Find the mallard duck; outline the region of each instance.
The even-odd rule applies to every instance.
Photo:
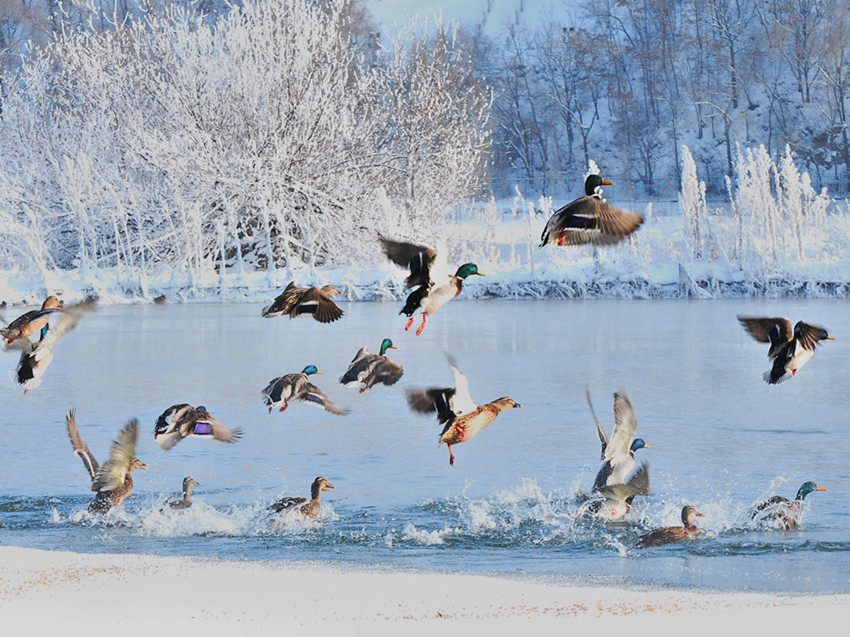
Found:
[[[807,324],[801,321],[797,322],[792,332],[790,319],[783,317],[764,318],[737,316],[739,321],[747,331],[756,341],[771,344],[767,355],[773,362],[772,368],[762,375],[767,384],[779,384],[792,378],[802,366],[814,356],[816,346],[819,341],[835,339],[824,328]]]
[[[617,520],[626,516],[629,512],[634,497],[638,495],[647,495],[651,493],[649,482],[649,471],[648,464],[644,463],[633,472],[627,483],[621,484],[604,485],[597,489],[588,502],[582,506],[581,513],[585,515],[592,515],[611,520]]]
[[[436,413],[438,422],[445,425],[440,435],[439,444],[447,444],[450,455],[449,462],[452,466],[455,460],[451,445],[469,441],[480,431],[490,425],[503,410],[523,407],[509,397],[502,397],[490,403],[479,405],[474,402],[470,394],[467,379],[450,360],[450,365],[455,381],[455,388],[431,388],[407,391],[407,401],[412,410],[422,413]]]
[[[379,354],[370,354],[365,348],[361,348],[356,354],[344,375],[340,377],[339,382],[347,386],[355,386],[360,385],[360,394],[378,383],[382,383],[388,386],[395,384],[403,374],[403,367],[385,356],[387,349],[398,349],[388,337],[382,341]]]
[[[305,402],[320,407],[333,414],[342,415],[349,413],[347,409],[340,407],[332,401],[318,388],[307,380],[309,375],[324,373],[313,365],[308,365],[299,373],[292,373],[272,379],[266,388],[261,392],[265,403],[269,409],[269,414],[282,403],[279,411],[285,411],[289,405],[289,398]]]
[[[684,526],[675,526],[654,530],[639,537],[637,548],[647,548],[690,539],[696,536],[699,530],[693,521],[693,517],[706,517],[700,513],[692,505],[688,505],[682,508],[681,518]]]
[[[191,489],[196,486],[201,486],[200,483],[195,482],[192,477],[185,477],[182,484],[182,499],[166,501],[170,508],[177,510],[188,508],[192,506],[191,495]]]
[[[598,175],[592,174],[585,179],[585,195],[558,209],[549,219],[542,233],[540,247],[550,244],[559,246],[584,244],[607,245],[617,243],[635,231],[645,221],[641,215],[621,210],[607,203],[602,197],[601,185],[615,185],[610,181],[602,178]]]
[[[326,285],[322,287],[300,288],[292,281],[279,296],[275,298],[272,304],[262,310],[262,316],[268,318],[284,315],[289,315],[290,319],[302,315],[311,314],[316,321],[327,323],[335,321],[342,317],[344,313],[330,297],[341,294],[333,285]]]
[[[321,505],[321,492],[333,489],[334,485],[330,484],[326,478],[319,476],[313,482],[311,488],[311,499],[300,497],[285,497],[273,503],[269,508],[275,513],[279,513],[296,509],[305,517],[314,518],[319,514]]]
[[[135,469],[147,470],[148,466],[135,456],[135,449],[138,436],[138,423],[136,419],[130,420],[120,432],[110,449],[109,458],[104,465],[99,465],[80,435],[75,420],[75,412],[73,409],[66,418],[67,431],[75,454],[80,458],[92,481],[91,490],[97,492],[89,507],[91,513],[103,514],[114,506],[118,506],[132,493],[134,485],[132,475]]]
[[[91,298],[63,309],[61,316],[52,329],[46,333],[40,341],[32,342],[27,336],[16,340],[12,343],[11,347],[22,351],[16,370],[16,379],[19,385],[23,387],[25,394],[41,384],[43,376],[53,359],[53,347],[62,337],[75,328],[81,317],[95,308],[96,299]]]
[[[415,288],[407,298],[404,306],[399,313],[410,317],[405,326],[406,331],[411,328],[417,308],[422,310],[422,322],[415,332],[418,337],[425,328],[427,316],[435,312],[446,303],[459,295],[465,279],[473,275],[484,276],[473,262],[459,266],[454,276],[448,274],[448,268],[443,255],[428,247],[416,244],[391,240],[379,235],[386,256],[400,267],[409,268],[410,274],[405,281],[405,288]]]
[[[791,530],[796,528],[801,524],[804,511],[804,502],[807,495],[815,491],[826,491],[827,489],[811,481],[807,481],[800,486],[794,501],[790,501],[786,498],[781,496],[774,496],[754,507],[751,513],[751,518],[766,526],[783,530]]]
[[[185,438],[192,437],[210,438],[227,443],[235,443],[242,435],[242,428],[229,429],[212,416],[204,406],[194,407],[188,404],[175,404],[166,409],[158,418],[155,424],[154,438],[162,450],[168,450]]]
[[[631,403],[625,393],[614,393],[614,415],[615,421],[610,440],[602,428],[593,408],[589,393],[586,389],[586,397],[596,425],[597,434],[601,444],[601,459],[603,463],[596,476],[593,487],[594,492],[599,491],[604,486],[608,486],[627,483],[629,475],[634,469],[636,464],[635,453],[639,448],[651,448],[642,439],[634,437],[637,429],[637,421]]]
[[[32,310],[21,315],[4,328],[0,328],[0,332],[7,347],[19,339],[27,339],[36,333],[41,331],[40,340],[44,339],[49,329],[48,324],[51,314],[62,311],[64,304],[56,297],[51,295],[47,297],[39,310]]]

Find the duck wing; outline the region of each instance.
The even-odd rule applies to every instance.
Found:
[[[308,382],[304,386],[300,392],[295,397],[296,399],[321,408],[333,414],[342,415],[348,414],[349,410],[338,405],[332,401],[316,386]]]
[[[614,426],[605,455],[604,460],[609,462],[614,466],[630,458],[630,448],[635,436],[637,428],[637,420],[627,394],[618,392],[614,394]]]
[[[231,444],[235,442],[242,437],[243,433],[242,428],[229,429],[212,416],[198,421],[195,426],[197,431],[198,425],[205,423],[209,426],[210,434],[215,440]]]
[[[409,407],[414,411],[421,413],[437,413],[438,423],[442,424],[455,418],[455,415],[450,406],[455,392],[455,388],[427,388],[429,389],[411,390],[407,390],[406,393]]]
[[[437,251],[426,246],[412,243],[392,240],[379,234],[379,240],[382,244],[385,255],[398,266],[409,269],[411,274],[405,279],[405,287],[428,286],[432,279],[431,271],[437,260]]]
[[[372,374],[376,383],[382,383],[388,386],[392,385],[399,381],[403,374],[403,367],[391,359],[384,357],[375,367]]]
[[[605,453],[609,442],[608,438],[597,417],[591,401],[589,391],[586,387],[586,398],[595,423],[598,438],[601,444],[601,451],[600,460],[605,460]]]
[[[272,304],[262,309],[262,316],[266,318],[272,318],[287,314],[291,310],[292,306],[297,300],[299,296],[306,289],[297,287],[292,280],[283,291],[273,300]]]
[[[109,458],[104,465],[99,467],[92,484],[92,491],[113,491],[123,484],[128,470],[135,456],[135,451],[138,435],[138,423],[137,419],[132,419],[122,429],[110,449]]]
[[[794,336],[802,345],[805,349],[814,350],[821,337],[826,331],[823,327],[807,324],[802,321],[798,321],[794,327]]]
[[[275,513],[279,513],[283,511],[291,509],[308,502],[308,499],[304,497],[284,497],[270,505],[269,508]]]
[[[470,393],[468,381],[465,375],[456,367],[454,363],[450,359],[450,367],[454,376],[455,386],[455,390],[449,401],[449,406],[457,417],[475,410],[479,407],[472,398]]]
[[[158,418],[155,424],[155,429],[154,436],[157,443],[163,450],[169,450],[184,438],[186,437],[185,425],[190,422],[194,423],[195,410],[193,406],[188,404],[183,403],[181,404],[176,404],[166,409]]]
[[[751,513],[751,518],[754,519],[774,508],[787,506],[791,504],[790,500],[782,496],[772,496],[772,497],[754,507]]]
[[[365,347],[361,347],[356,354],[345,373],[339,379],[340,383],[347,386],[356,386],[368,373],[371,368],[377,363],[378,356],[370,354]]]
[[[750,317],[736,316],[741,324],[754,339],[759,342],[771,344],[768,355],[770,358],[774,358],[779,349],[785,344],[791,340],[793,334],[790,319],[783,317]]]
[[[645,221],[641,215],[625,211],[609,204],[595,196],[584,196],[560,208],[549,220],[541,236],[542,241],[541,246],[551,243],[561,245],[579,245],[583,244],[608,245],[617,243],[635,231]]]
[[[326,294],[317,288],[313,287],[303,292],[289,313],[291,318],[306,314],[311,314],[318,322],[325,323],[333,322],[341,318],[344,313],[342,309]]]
[[[651,493],[649,482],[649,471],[648,464],[643,463],[635,472],[626,484],[604,485],[597,490],[609,499],[624,502],[629,501],[637,495],[647,495]]]
[[[89,475],[91,480],[94,480],[99,468],[99,464],[79,434],[75,419],[75,410],[71,410],[68,416],[66,416],[66,425],[69,437],[75,454],[81,460]]]

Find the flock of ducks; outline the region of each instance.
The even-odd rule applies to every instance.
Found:
[[[628,515],[634,497],[650,493],[648,465],[636,463],[635,452],[650,446],[636,436],[637,420],[627,394],[614,393],[614,428],[608,437],[595,414],[589,393],[587,399],[601,445],[601,465],[581,513],[615,521]],[[462,264],[451,275],[444,255],[427,246],[377,236],[387,259],[409,271],[404,285],[411,290],[400,313],[408,317],[404,330],[411,330],[417,310],[423,319],[416,331],[417,337],[425,329],[427,318],[461,293],[466,277],[482,274],[475,263]],[[38,386],[52,358],[54,345],[96,306],[94,298],[66,307],[54,296],[48,296],[40,309],[27,312],[0,330],[4,347],[21,350],[16,379],[26,392]],[[642,216],[610,206],[602,197],[601,186],[614,183],[592,174],[585,181],[585,195],[557,210],[548,221],[541,236],[541,247],[587,244],[610,245],[630,236],[643,222]],[[485,404],[476,404],[470,393],[468,379],[449,358],[455,386],[408,389],[406,395],[411,411],[434,415],[443,427],[438,442],[448,446],[450,466],[455,464],[453,445],[467,442],[495,421],[501,412],[523,406],[507,395]],[[131,419],[120,431],[105,463],[99,464],[79,434],[74,410],[65,419],[71,446],[88,473],[95,496],[88,510],[99,515],[122,503],[133,491],[133,471],[149,467],[135,456],[139,422]],[[789,318],[737,317],[741,324],[756,341],[770,344],[768,354],[773,366],[763,375],[766,383],[777,384],[791,379],[812,357],[818,342],[834,339],[824,328],[799,322],[792,328]],[[231,444],[242,437],[242,429],[228,429],[203,407],[177,403],[164,411],[155,422],[154,437],[162,450],[168,450],[187,437],[204,437]],[[333,286],[300,288],[293,281],[262,312],[263,318],[311,316],[320,323],[336,322],[345,314],[332,297],[341,293]],[[269,412],[287,410],[292,400],[314,405],[334,414],[345,415],[350,411],[332,402],[309,378],[323,372],[311,364],[300,371],[273,378],[261,393]],[[393,386],[404,375],[403,367],[386,356],[388,349],[398,349],[389,338],[384,338],[376,355],[361,347],[338,381],[363,393],[378,384]],[[782,529],[793,529],[801,522],[806,495],[826,489],[812,482],[803,483],[793,501],[777,495],[753,508],[751,518]],[[693,518],[704,516],[689,504],[682,509],[682,525],[654,530],[640,537],[636,546],[644,548],[692,538],[699,532]],[[335,487],[320,475],[311,485],[311,498],[284,497],[268,506],[272,515],[291,511],[309,519],[319,515],[322,493]],[[165,502],[173,510],[191,507],[191,489],[199,484],[191,477],[183,478],[182,499]]]

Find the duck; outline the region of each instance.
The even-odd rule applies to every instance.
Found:
[[[302,515],[307,518],[316,518],[320,512],[321,504],[321,492],[336,488],[325,478],[319,475],[313,482],[311,486],[311,498],[309,499],[302,497],[285,497],[273,503],[269,508],[275,513],[279,513],[296,510]]]
[[[693,517],[705,517],[702,513],[698,512],[695,507],[688,505],[683,507],[681,514],[683,526],[675,526],[667,527],[655,530],[640,536],[637,544],[637,548],[647,548],[691,539],[697,535],[699,531],[698,527],[693,523]]]
[[[836,339],[824,328],[799,321],[795,324],[792,332],[790,319],[783,317],[745,317],[738,315],[738,320],[746,330],[756,341],[771,344],[767,355],[773,362],[771,369],[763,373],[763,380],[769,384],[780,384],[794,377],[799,369],[814,357],[816,345],[821,341]]]
[[[81,460],[91,479],[91,490],[96,492],[94,500],[90,503],[89,512],[93,514],[105,514],[113,507],[121,505],[132,493],[134,486],[132,474],[135,469],[147,470],[149,466],[135,456],[135,449],[138,437],[138,420],[132,419],[124,426],[111,446],[107,462],[103,466],[99,464],[78,432],[75,416],[75,410],[71,410],[66,419],[66,426],[70,441],[75,454]]]
[[[363,393],[368,389],[379,383],[390,386],[396,383],[403,376],[403,367],[386,356],[386,350],[391,349],[398,349],[389,338],[385,338],[380,345],[380,354],[370,354],[364,346],[358,351],[352,360],[346,372],[340,377],[339,382],[346,386],[355,386],[360,385],[359,393]]]
[[[619,209],[607,203],[602,197],[602,186],[615,183],[592,173],[585,179],[585,195],[560,208],[549,218],[541,236],[541,248],[547,245],[561,246],[586,244],[605,245],[615,244],[630,235],[643,223],[644,219],[641,215]]]
[[[336,321],[342,317],[344,312],[330,297],[342,294],[332,285],[326,285],[320,288],[313,287],[305,288],[297,287],[292,280],[280,295],[276,297],[270,306],[263,308],[262,317],[271,318],[286,315],[291,319],[302,315],[312,315],[315,320],[321,323],[328,323]]]
[[[230,429],[226,427],[211,415],[205,406],[194,407],[189,404],[182,403],[170,406],[159,416],[155,424],[154,438],[162,450],[169,450],[182,440],[189,437],[198,437],[209,438],[231,444],[241,438],[243,432],[241,428]]]
[[[201,486],[201,484],[196,482],[192,477],[185,477],[182,484],[182,499],[167,501],[167,503],[171,509],[180,510],[188,508],[192,506],[191,495],[191,489],[196,486]]]
[[[341,407],[333,402],[317,387],[308,381],[308,376],[324,373],[312,364],[307,366],[299,373],[292,373],[279,377],[273,378],[261,393],[269,410],[269,415],[277,407],[282,404],[279,408],[280,413],[284,411],[289,407],[289,399],[299,400],[321,408],[336,415],[343,415],[350,413],[348,409]]]
[[[42,331],[43,338],[35,343],[27,337],[23,337],[12,342],[10,348],[22,350],[15,373],[16,382],[24,389],[24,394],[39,386],[47,369],[53,360],[53,348],[59,340],[76,327],[81,317],[85,314],[95,309],[97,299],[89,298],[81,302],[63,308],[61,316],[52,329],[48,331],[46,325]]]
[[[405,280],[405,288],[415,288],[408,296],[400,313],[409,317],[404,330],[409,331],[413,324],[416,311],[422,309],[422,322],[415,332],[418,337],[425,328],[427,317],[461,293],[465,279],[472,275],[485,276],[474,262],[461,265],[453,275],[448,274],[448,267],[443,253],[422,245],[392,240],[378,235],[387,258],[399,266],[410,270],[410,274]]]
[[[758,519],[758,524],[782,530],[794,530],[801,524],[804,511],[804,503],[806,496],[815,491],[826,491],[827,489],[810,480],[801,485],[793,502],[782,496],[774,496],[754,507],[751,513],[752,520]]]
[[[608,520],[620,520],[629,514],[634,497],[638,495],[647,495],[651,493],[649,482],[649,467],[647,463],[643,463],[634,471],[625,484],[602,485],[581,508],[581,515],[586,516],[593,516]]]
[[[454,377],[455,384],[454,388],[407,389],[407,401],[413,411],[421,413],[436,413],[438,422],[445,425],[439,437],[439,445],[446,444],[449,451],[449,463],[452,467],[456,459],[451,446],[471,440],[476,434],[493,423],[501,412],[510,409],[523,407],[508,395],[482,405],[477,405],[471,397],[467,378],[450,359],[449,363]]]
[[[4,328],[0,328],[0,333],[4,340],[4,345],[8,347],[20,339],[27,339],[31,336],[40,332],[40,340],[44,339],[49,329],[49,321],[52,314],[63,310],[63,304],[56,296],[50,295],[43,302],[40,309],[29,311],[16,318]]]
[[[636,466],[635,453],[640,448],[651,448],[642,438],[635,438],[637,427],[637,421],[634,410],[628,397],[624,392],[614,393],[614,426],[610,439],[606,435],[595,413],[588,390],[586,390],[586,397],[595,422],[598,437],[601,444],[601,459],[603,463],[596,476],[592,491],[597,493],[604,486],[610,486],[620,484],[626,484],[630,475]]]

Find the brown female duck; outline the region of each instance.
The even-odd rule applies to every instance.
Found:
[[[75,454],[80,458],[92,481],[91,490],[97,492],[89,507],[91,513],[104,514],[113,507],[119,505],[132,493],[134,486],[132,474],[135,469],[148,469],[147,465],[134,456],[138,433],[138,423],[136,419],[130,420],[120,432],[110,449],[109,457],[105,465],[99,465],[80,435],[75,420],[75,412],[73,409],[66,418],[67,431]]]
[[[192,506],[191,495],[191,489],[195,486],[201,486],[200,483],[195,482],[192,477],[185,477],[182,484],[182,499],[178,500],[166,501],[170,508],[177,510],[188,508]]]
[[[316,321],[327,323],[335,321],[342,317],[344,313],[331,298],[331,295],[338,295],[342,294],[332,285],[326,285],[321,288],[312,287],[308,288],[300,288],[292,281],[279,296],[275,298],[272,304],[262,310],[262,316],[267,318],[288,315],[292,318],[310,313]]]
[[[48,324],[51,313],[62,312],[62,304],[57,297],[50,295],[43,303],[40,309],[27,312],[15,319],[5,328],[0,329],[0,333],[3,337],[5,346],[11,345],[15,340],[28,338],[41,331],[40,341],[44,339],[49,328]]]
[[[330,484],[326,478],[319,476],[313,482],[311,486],[311,499],[300,497],[286,497],[279,500],[270,505],[270,509],[275,513],[279,513],[287,511],[298,510],[303,517],[314,518],[319,514],[321,505],[321,492],[328,490],[333,489],[334,485]]]
[[[697,526],[693,523],[693,517],[705,517],[700,513],[692,505],[688,505],[682,508],[681,518],[684,526],[675,526],[654,530],[639,537],[637,548],[647,548],[690,539],[696,536],[699,530]]]

